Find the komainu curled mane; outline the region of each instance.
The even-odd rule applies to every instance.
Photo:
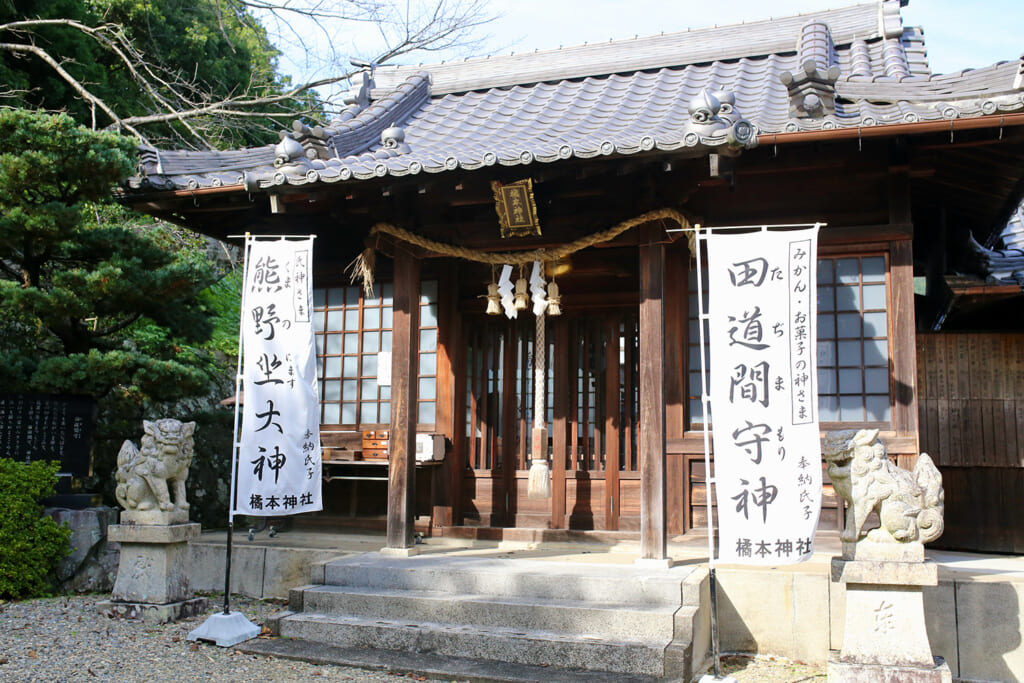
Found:
[[[144,523],[178,521],[181,516],[187,522],[186,480],[193,455],[193,434],[196,426],[194,422],[183,423],[173,418],[154,421],[143,421],[144,433],[139,450],[129,439],[123,443],[118,458],[116,498],[130,516],[143,516],[136,521]],[[163,518],[170,515],[173,520]]]
[[[941,475],[928,455],[921,453],[912,472],[898,467],[889,460],[884,446],[878,439],[878,429],[832,432],[827,435],[822,455],[835,490],[849,505],[845,527],[840,540],[851,544],[865,538],[869,541],[887,543],[930,542],[940,537],[943,531],[944,496]],[[871,511],[877,511],[881,524],[881,528],[865,531],[864,526]]]

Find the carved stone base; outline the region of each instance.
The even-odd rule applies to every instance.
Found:
[[[827,668],[827,683],[952,683],[952,677],[950,668],[941,657],[934,658],[934,665],[930,667],[896,666],[842,662],[830,656]]]
[[[941,672],[937,670],[926,631],[923,602],[923,587],[937,585],[937,568],[933,562],[898,562],[879,560],[847,560],[832,558],[832,580],[846,584],[846,614],[842,650],[831,658],[829,664],[829,682],[942,681]]]
[[[898,563],[921,563],[925,561],[924,546],[921,542],[895,543],[862,542],[852,543],[843,541],[842,546],[844,560],[872,561]]]
[[[120,603],[136,603],[146,605],[164,605],[192,600],[193,596],[188,577],[188,541],[200,534],[200,525],[192,523],[166,526],[124,525],[109,526],[108,538],[121,544],[120,558],[117,578],[112,593],[113,601]]]
[[[132,510],[128,509],[124,510],[120,513],[120,522],[124,525],[138,525],[161,526],[188,524],[189,510],[176,507],[168,511],[158,509],[140,510],[136,509]]]
[[[148,624],[161,624],[184,619],[204,613],[209,608],[209,600],[203,596],[187,600],[163,604],[138,603],[111,601],[103,601],[97,604],[99,611],[106,616],[125,619],[142,620]]]

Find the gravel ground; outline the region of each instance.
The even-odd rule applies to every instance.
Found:
[[[108,595],[86,595],[16,602],[0,603],[0,682],[66,683],[84,681],[116,681],[120,683],[202,682],[263,683],[307,683],[311,681],[360,681],[370,683],[397,683],[403,680],[424,680],[418,677],[327,665],[318,665],[247,654],[209,644],[187,642],[187,633],[203,622],[205,616],[159,626],[104,617],[95,606]],[[824,670],[775,658],[723,657],[722,672],[742,682],[779,683],[825,680]],[[268,615],[285,607],[280,603],[240,598],[233,600],[232,609],[239,609],[252,621],[261,625]],[[218,599],[211,599],[211,613],[222,604]]]

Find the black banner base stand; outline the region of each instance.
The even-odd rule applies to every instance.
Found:
[[[199,641],[212,642],[221,647],[230,647],[244,641],[257,637],[262,630],[259,626],[251,622],[240,612],[230,610],[230,579],[233,531],[233,516],[229,516],[226,547],[224,602],[224,610],[210,615],[203,624],[189,633],[187,637],[188,641]]]
[[[709,570],[711,611],[712,643],[713,673],[706,674],[699,679],[699,683],[738,683],[734,677],[721,675],[721,659],[718,635],[717,585],[716,571],[713,563]]]

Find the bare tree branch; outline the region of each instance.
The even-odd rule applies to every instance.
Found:
[[[221,32],[227,38],[224,10],[229,7],[243,23],[260,21],[274,41],[300,47],[309,65],[319,63],[328,76],[309,78],[283,91],[268,93],[266,84],[259,86],[253,81],[237,84],[230,96],[216,95],[193,75],[170,70],[140,51],[118,25],[107,23],[93,25],[70,19],[26,19],[0,24],[0,52],[31,56],[44,62],[83,99],[109,119],[108,127],[122,129],[145,141],[144,127],[163,124],[161,135],[176,135],[185,146],[211,147],[211,139],[222,138],[225,131],[249,129],[263,121],[304,116],[324,120],[331,111],[342,108],[332,97],[314,96],[318,89],[335,88],[355,75],[348,63],[349,56],[373,55],[370,61],[377,66],[416,52],[435,52],[460,47],[471,49],[481,44],[472,35],[495,17],[487,12],[487,0],[233,0],[213,0]],[[73,62],[57,59],[41,45],[39,30],[53,27],[63,28],[91,38],[114,58],[140,90],[146,113],[119,112],[73,73]],[[383,43],[383,48],[365,49],[368,42]],[[15,94],[0,90],[0,99]]]
[[[44,50],[33,45],[27,45],[7,43],[0,43],[0,51],[34,54],[50,66],[84,99],[97,106],[109,116],[116,126],[124,128],[141,139],[145,138],[129,124],[124,123],[120,117],[102,100],[94,95],[64,69],[61,64]]]

